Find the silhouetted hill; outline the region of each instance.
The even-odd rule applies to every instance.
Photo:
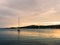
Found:
[[[55,28],[55,29],[59,28],[60,30],[60,25],[50,25],[44,26],[32,25],[28,25],[30,26],[20,27],[21,28],[28,28],[32,29],[36,29],[40,28],[38,29],[42,28],[44,29],[47,28]]]
[[[44,26],[32,25],[28,25],[30,26],[18,27],[12,27],[9,29],[18,29],[16,28],[25,29],[48,29],[46,28],[55,29],[60,29],[60,25],[50,25]]]

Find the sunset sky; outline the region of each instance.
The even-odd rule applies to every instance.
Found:
[[[0,28],[3,27],[11,27],[19,25],[17,24],[18,22],[18,15],[20,18],[20,26],[34,25],[51,25],[60,24],[60,0],[0,0]]]

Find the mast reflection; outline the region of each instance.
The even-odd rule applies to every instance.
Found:
[[[18,31],[18,40],[20,40],[20,30],[16,30]]]

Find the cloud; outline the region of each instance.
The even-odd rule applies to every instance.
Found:
[[[8,1],[7,6],[14,9],[21,10],[27,10],[32,9],[37,6],[36,5],[36,4],[35,0],[6,0]]]
[[[43,22],[59,22],[60,21],[60,0],[2,0],[0,1],[0,27],[5,27],[5,26],[16,26],[17,25],[17,17],[20,16],[20,22],[21,22],[20,24],[21,24],[21,27],[22,25],[29,25],[29,24],[42,24]],[[48,23],[47,24],[48,24]],[[50,23],[49,23],[50,24]]]

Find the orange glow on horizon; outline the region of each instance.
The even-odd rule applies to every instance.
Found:
[[[28,23],[20,23],[20,27],[32,25],[44,25],[42,26],[49,25],[59,25],[60,23],[60,22],[42,22],[38,23],[40,22],[30,23],[26,22]]]

